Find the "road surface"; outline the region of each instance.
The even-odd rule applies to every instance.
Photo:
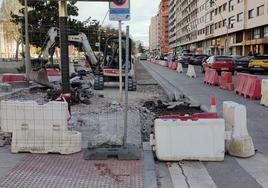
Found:
[[[159,80],[159,75],[179,90],[185,95],[197,101],[202,105],[209,107],[210,100],[212,97],[216,97],[218,102],[217,108],[219,113],[222,113],[222,102],[231,100],[243,104],[247,106],[248,120],[248,129],[251,136],[252,136],[257,153],[254,157],[247,159],[241,159],[233,157],[227,155],[224,162],[185,162],[181,164],[174,164],[168,168],[175,188],[178,187],[202,187],[243,188],[268,187],[268,112],[268,108],[261,106],[258,101],[250,100],[234,94],[234,92],[223,90],[218,87],[215,87],[203,84],[203,79],[204,75],[201,72],[200,67],[196,68],[197,78],[193,79],[186,76],[185,73],[180,74],[173,70],[154,64],[143,61],[142,64],[153,77]],[[268,78],[268,75],[262,75],[261,78]]]

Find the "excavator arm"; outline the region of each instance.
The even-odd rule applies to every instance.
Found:
[[[55,27],[51,27],[48,32],[48,36],[43,46],[40,55],[39,53],[39,58],[32,61],[32,67],[33,67],[31,72],[30,79],[42,85],[49,86],[48,76],[47,75],[45,65],[51,59],[52,61],[55,48],[59,46],[59,29]],[[73,43],[80,44],[85,52],[87,59],[88,60],[91,67],[94,67],[98,65],[98,62],[96,57],[85,34],[80,32],[81,33],[79,33],[75,35],[68,35],[68,40],[70,44]]]

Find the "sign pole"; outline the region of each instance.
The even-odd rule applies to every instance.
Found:
[[[126,53],[125,57],[126,55],[125,70],[125,108],[124,125],[124,138],[123,142],[124,146],[126,146],[127,140],[127,134],[128,122],[127,124],[128,118],[128,74],[129,68],[128,70],[129,64],[129,26],[126,26],[126,48],[125,53]]]
[[[60,37],[61,61],[61,65],[62,85],[62,90],[63,94],[69,94],[70,92],[70,87],[69,68],[69,60],[68,45],[68,41],[67,22],[67,16],[68,18],[67,9],[67,1],[59,1],[59,19]],[[67,100],[68,102],[69,110],[70,112],[70,106],[69,99]]]
[[[122,22],[123,21],[119,20],[119,93],[120,91],[119,96],[119,98],[120,104],[123,100],[122,91]]]

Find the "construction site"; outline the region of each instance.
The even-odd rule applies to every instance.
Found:
[[[267,137],[268,78],[265,68],[268,60],[266,56],[239,57],[230,55],[220,56],[208,54],[200,54],[178,48],[183,52],[170,52],[168,45],[168,7],[176,2],[161,1],[158,8],[163,11],[151,20],[155,25],[159,16],[161,24],[153,28],[161,27],[160,45],[161,53],[151,52],[145,49],[141,42],[135,41],[137,28],[138,23],[127,25],[132,17],[129,0],[94,0],[109,6],[102,23],[90,17],[83,22],[71,18],[78,15],[78,6],[82,9],[93,0],[51,1],[45,2],[27,0],[17,2],[24,12],[22,16],[8,13],[13,5],[2,1],[0,24],[8,22],[3,22],[3,15],[8,16],[13,25],[21,25],[21,41],[17,41],[17,49],[8,51],[9,46],[16,43],[10,42],[2,52],[7,51],[0,61],[0,188],[171,188],[248,188],[268,187],[268,152]],[[118,24],[114,28],[102,27],[108,14],[110,20]],[[0,42],[7,38],[6,31],[2,28],[0,35]],[[150,34],[158,35],[156,31],[150,30]],[[243,67],[248,59],[248,68]],[[133,8],[139,10],[138,3]],[[19,46],[24,47],[21,53]],[[242,71],[238,67],[246,69]]]

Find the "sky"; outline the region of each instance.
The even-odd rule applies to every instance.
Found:
[[[130,33],[134,40],[138,40],[142,41],[145,46],[149,46],[149,32],[150,18],[155,15],[156,15],[158,7],[160,0],[131,0],[131,20],[126,22],[124,22],[123,28],[124,30],[126,24],[130,26]],[[79,9],[79,16],[76,18],[82,21],[86,20],[89,16],[102,22],[108,10],[109,6],[108,2],[98,3],[94,2],[79,2],[76,4]],[[114,21],[109,21],[109,14],[103,24],[105,26],[118,27],[118,22]]]

